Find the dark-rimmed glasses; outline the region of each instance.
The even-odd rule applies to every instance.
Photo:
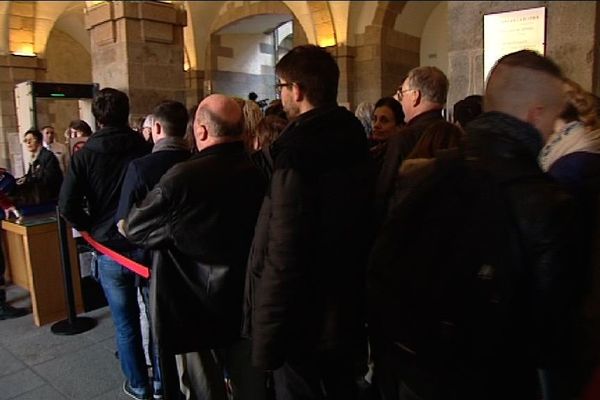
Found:
[[[275,90],[279,95],[281,92],[283,87],[290,87],[294,85],[294,82],[290,82],[286,83],[279,83],[274,85]]]

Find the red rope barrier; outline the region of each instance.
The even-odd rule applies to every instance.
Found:
[[[123,266],[127,268],[133,272],[145,278],[149,278],[150,274],[149,269],[145,266],[134,261],[126,257],[103,245],[93,239],[89,233],[84,231],[80,231],[83,238],[95,249],[105,255],[111,258],[118,263]]]

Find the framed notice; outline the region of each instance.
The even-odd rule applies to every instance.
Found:
[[[546,10],[545,6],[537,8],[508,12],[494,14],[484,15],[483,25],[484,29],[484,66],[483,77],[485,82],[490,71],[498,59],[507,54],[517,51],[526,49],[536,51],[541,54],[545,54],[545,32]]]

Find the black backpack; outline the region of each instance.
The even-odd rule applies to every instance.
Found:
[[[425,363],[448,364],[460,359],[470,363],[494,359],[515,349],[515,295],[518,291],[516,275],[519,271],[518,248],[512,228],[511,219],[500,189],[501,185],[484,171],[455,152],[445,152],[436,157],[434,170],[417,186],[405,191],[401,181],[391,200],[388,215],[377,236],[371,254],[368,272],[369,325],[372,336],[395,344],[397,348],[412,354]]]

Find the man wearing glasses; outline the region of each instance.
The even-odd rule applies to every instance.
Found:
[[[356,378],[364,374],[366,343],[364,309],[364,271],[367,248],[367,221],[370,201],[367,140],[360,121],[348,110],[337,105],[339,70],[335,60],[325,49],[312,45],[295,47],[282,58],[276,66],[282,105],[291,122],[269,149],[270,187],[264,200],[257,224],[249,262],[246,285],[246,312],[245,331],[253,340],[253,364],[273,373],[276,396],[280,400],[303,399],[357,399]]]
[[[444,73],[436,67],[425,66],[412,69],[397,91],[394,97],[401,103],[404,112],[407,125],[394,136],[389,139],[388,144],[381,171],[377,180],[376,197],[376,205],[377,217],[381,218],[385,215],[389,198],[393,189],[398,169],[405,158],[411,151],[423,132],[433,123],[443,120],[442,111],[446,102],[447,94],[449,85],[448,80]]]

